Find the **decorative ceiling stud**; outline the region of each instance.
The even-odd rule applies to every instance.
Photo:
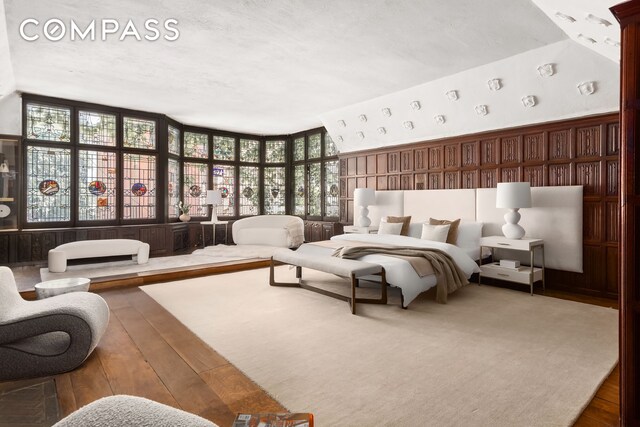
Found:
[[[459,99],[457,90],[451,90],[445,93],[445,94],[450,101],[455,101]]]
[[[363,114],[362,114],[360,115],[359,116],[359,120],[362,122],[367,122],[367,116]]]
[[[361,131],[357,131],[359,132],[356,132],[357,137],[361,140],[363,140],[365,137],[363,132]]]
[[[343,141],[343,137],[340,135],[338,135],[336,139],[336,141],[342,143]]]
[[[523,102],[524,107],[531,108],[535,106],[536,104],[536,100],[535,96],[530,95],[522,98],[521,97],[522,104]]]
[[[578,34],[577,39],[582,41],[586,43],[593,44],[597,43],[598,42],[594,39],[590,37],[586,36],[582,34]]]
[[[414,125],[412,121],[405,121],[403,124],[406,129],[411,130],[414,128]]]
[[[385,127],[378,127],[377,129],[378,133],[383,135],[386,134],[386,130]]]
[[[411,108],[414,110],[419,110],[421,109],[421,105],[419,101],[412,101],[410,104]]]
[[[501,84],[501,80],[497,78],[493,78],[495,79],[492,79],[487,82],[488,86],[491,91],[496,91],[500,90],[502,86]]]
[[[346,128],[346,124],[344,120],[340,120],[337,122],[339,126],[344,128],[345,126]]]
[[[604,43],[615,47],[620,47],[620,42],[619,42],[608,37],[604,39]]]
[[[613,24],[609,21],[599,17],[592,14],[588,14],[585,18],[586,21],[595,24],[600,25],[605,27],[609,27]]]
[[[577,85],[577,89],[578,89],[581,95],[590,95],[596,92],[595,82],[593,81],[589,81],[587,82],[583,82]]]
[[[554,75],[555,73],[554,64],[550,63],[546,64],[544,64],[537,67],[537,71],[541,77],[549,77]]]
[[[446,120],[445,116],[441,115],[438,115],[434,116],[434,121],[435,119],[436,123],[441,125],[445,124]]]
[[[474,108],[477,115],[482,116],[486,116],[488,113],[488,109],[487,105],[476,105]]]
[[[382,111],[383,116],[388,117],[390,117],[392,114],[390,108],[384,108],[380,111]]]
[[[577,20],[571,16],[558,11],[556,13],[555,11],[555,16],[559,19],[569,23],[573,23]]]

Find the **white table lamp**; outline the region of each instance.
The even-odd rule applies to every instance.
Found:
[[[510,239],[521,239],[525,234],[524,228],[518,224],[521,216],[518,210],[521,208],[529,208],[532,206],[531,197],[530,183],[526,182],[512,182],[508,183],[497,183],[496,208],[506,208],[510,210],[504,215],[505,223],[502,227],[503,235]]]
[[[371,221],[368,217],[369,211],[368,206],[375,204],[375,190],[367,188],[356,188],[354,191],[354,205],[361,207],[360,216],[357,221],[357,225],[361,227],[367,227],[371,225]]]
[[[212,211],[211,222],[215,222],[218,221],[216,210],[216,207],[222,203],[222,195],[220,190],[207,190],[206,198],[204,203],[212,205]]]

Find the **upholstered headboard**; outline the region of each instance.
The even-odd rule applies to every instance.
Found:
[[[474,189],[456,189],[454,190],[418,190],[404,191],[404,215],[412,215],[412,222],[417,222],[428,221],[430,217],[439,219],[456,218],[460,218],[463,220],[475,221],[476,207],[476,193]]]

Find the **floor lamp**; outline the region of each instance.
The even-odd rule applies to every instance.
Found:
[[[217,222],[218,220],[216,210],[217,206],[222,203],[222,196],[220,190],[207,190],[205,202],[207,204],[212,205],[212,209],[211,222]]]

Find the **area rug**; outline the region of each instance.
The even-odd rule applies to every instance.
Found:
[[[346,302],[298,288],[268,287],[268,268],[147,286],[141,288],[172,313],[191,330],[290,410],[315,413],[317,426],[570,426],[617,362],[617,310],[488,286],[470,285],[451,295],[447,305],[436,304],[431,293],[422,294],[406,310],[400,309],[396,292],[388,305],[358,305],[358,315],[351,315]],[[305,278],[348,289],[331,275],[305,270]],[[293,280],[295,271],[283,265],[277,269],[276,280]]]

